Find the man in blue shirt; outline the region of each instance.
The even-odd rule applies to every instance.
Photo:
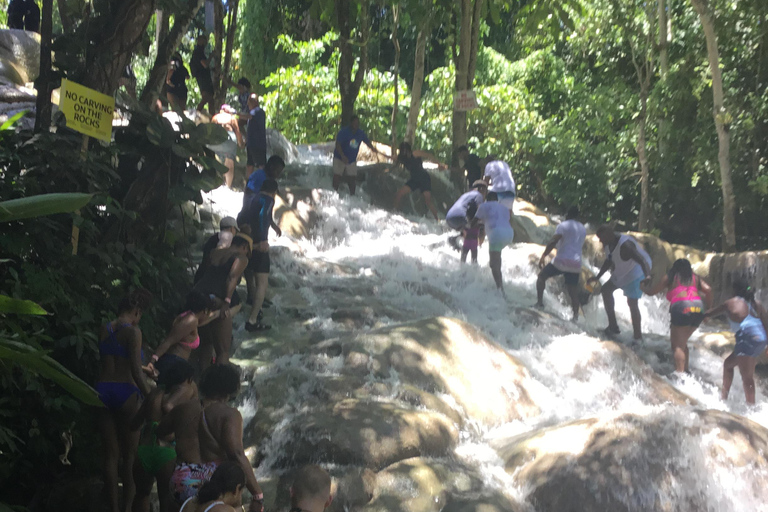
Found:
[[[359,127],[359,118],[355,114],[351,119],[350,125],[341,129],[337,135],[334,153],[333,166],[333,187],[337,192],[343,180],[346,181],[351,195],[355,195],[357,175],[357,158],[361,143],[365,143],[370,149],[376,153],[386,157],[375,148],[365,133]]]
[[[254,286],[253,297],[253,305],[250,316],[245,325],[247,331],[257,331],[268,330],[271,326],[262,323],[262,307],[266,293],[270,268],[270,262],[268,236],[270,227],[274,227],[279,237],[280,231],[273,219],[273,210],[278,187],[277,181],[273,179],[266,179],[261,186],[260,192],[251,198],[250,202],[245,206],[238,216],[238,224],[250,226],[250,235],[254,242],[252,254],[245,272],[248,288]]]
[[[248,105],[250,118],[247,125],[247,140],[246,144],[247,154],[246,178],[250,177],[255,168],[263,168],[266,163],[267,148],[266,133],[266,114],[259,104],[259,100],[257,94],[251,94],[248,100]]]

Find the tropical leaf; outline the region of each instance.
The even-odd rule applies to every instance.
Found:
[[[7,314],[34,315],[47,315],[48,313],[40,306],[33,301],[17,299],[12,298],[5,295],[0,295],[0,314],[6,313]]]
[[[227,131],[220,125],[213,123],[205,123],[197,126],[191,134],[191,138],[197,142],[211,145],[220,144],[226,141],[229,137]]]
[[[147,139],[154,145],[163,148],[171,148],[176,140],[176,134],[171,123],[166,118],[159,116],[154,116],[146,128]]]
[[[19,364],[27,370],[56,383],[77,399],[87,405],[103,407],[96,391],[87,384],[45,353],[26,344],[0,338],[0,359],[9,361]]]
[[[6,222],[61,213],[67,213],[75,211],[85,206],[92,199],[92,194],[78,193],[54,193],[25,197],[23,198],[0,202],[0,222]]]
[[[17,122],[26,115],[29,111],[25,110],[15,114],[11,117],[6,120],[0,127],[0,131],[12,130]]]

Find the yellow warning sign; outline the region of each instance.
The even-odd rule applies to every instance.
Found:
[[[60,109],[65,116],[67,127],[89,136],[107,141],[111,140],[112,125],[115,102],[114,97],[109,96],[71,81],[63,79],[60,94]]]

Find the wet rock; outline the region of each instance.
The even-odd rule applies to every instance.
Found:
[[[718,411],[682,409],[676,408],[646,415],[634,414],[582,420],[492,443],[504,461],[508,472],[514,475],[521,488],[528,489],[527,501],[540,512],[667,511],[724,510],[733,508],[732,498],[741,503],[764,503],[768,496],[764,483],[768,473],[768,430],[742,417]],[[723,486],[730,488],[733,482],[739,482],[731,497],[717,494]]]
[[[300,414],[292,424],[290,431],[293,441],[285,446],[282,459],[278,462],[293,467],[312,462],[319,462],[346,465],[356,465],[376,469],[380,469],[400,460],[421,455],[443,456],[453,449],[458,441],[458,430],[448,418],[438,413],[409,408],[392,401],[365,401],[354,399],[346,399],[327,407]]]
[[[376,480],[376,473],[369,469],[360,468],[362,469],[353,469],[348,471],[335,480],[335,490],[334,499],[327,512],[347,512],[359,509],[370,502],[375,492]]]
[[[280,195],[276,196],[276,200],[273,215],[275,220],[280,227],[284,234],[296,238],[309,238],[318,220],[314,207],[318,200],[317,191],[312,189],[287,188],[280,191]]]
[[[727,357],[733,350],[735,346],[735,334],[728,331],[722,331],[724,332],[704,333],[699,339],[703,346],[720,356]],[[764,352],[757,358],[757,365],[768,365],[768,353]]]
[[[298,150],[295,145],[288,140],[283,134],[276,130],[267,127],[266,133],[267,145],[267,154],[270,156],[280,156],[286,164],[291,164],[297,160],[299,155]]]
[[[331,315],[331,317],[334,322],[341,323],[352,329],[358,329],[367,326],[373,325],[376,316],[373,308],[366,306],[351,308],[340,308],[335,310]]]
[[[366,176],[362,187],[370,197],[372,205],[392,211],[394,196],[398,189],[402,187],[409,178],[409,173],[399,166],[387,163],[359,166],[359,174]],[[438,212],[445,213],[461,194],[454,187],[449,181],[445,171],[427,170],[431,178],[432,192],[432,197]],[[425,203],[422,194],[414,193],[409,197],[405,197],[401,204],[401,211],[396,213],[424,215],[431,216]]]
[[[40,52],[40,35],[37,33],[13,29],[0,30],[0,67],[3,71],[2,78],[18,85],[24,85],[35,80],[39,74]]]
[[[340,349],[344,357],[354,352],[366,354],[378,360],[381,366],[373,375],[386,379],[395,371],[401,381],[432,393],[445,393],[451,396],[470,418],[489,424],[507,422],[538,414],[539,409],[533,402],[528,391],[530,377],[526,368],[517,360],[470,325],[456,319],[439,317],[383,328],[319,344],[313,351],[324,353]]]
[[[544,245],[551,239],[554,234],[557,223],[553,222],[551,218],[542,211],[530,203],[520,199],[516,199],[514,209],[514,214],[511,219],[511,223],[515,233],[515,243],[532,243]]]
[[[365,512],[439,512],[449,510],[465,512],[471,511],[484,512],[510,512],[519,510],[510,500],[497,492],[487,491],[480,476],[473,470],[458,463],[420,458],[414,458],[399,462],[379,472],[376,479],[376,489],[372,501],[361,510]],[[484,508],[484,502],[491,504],[496,503],[497,508]]]

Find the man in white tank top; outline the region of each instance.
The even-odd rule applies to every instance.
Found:
[[[596,277],[590,278],[589,282],[597,282],[607,272],[611,269],[611,277],[602,287],[602,296],[609,324],[605,331],[607,335],[616,334],[620,332],[616,319],[613,294],[617,289],[621,289],[626,297],[630,310],[635,340],[642,340],[641,317],[638,301],[642,296],[641,283],[649,284],[651,277],[651,258],[633,238],[627,235],[616,233],[610,225],[604,225],[597,229],[597,236],[603,245],[608,257]]]

